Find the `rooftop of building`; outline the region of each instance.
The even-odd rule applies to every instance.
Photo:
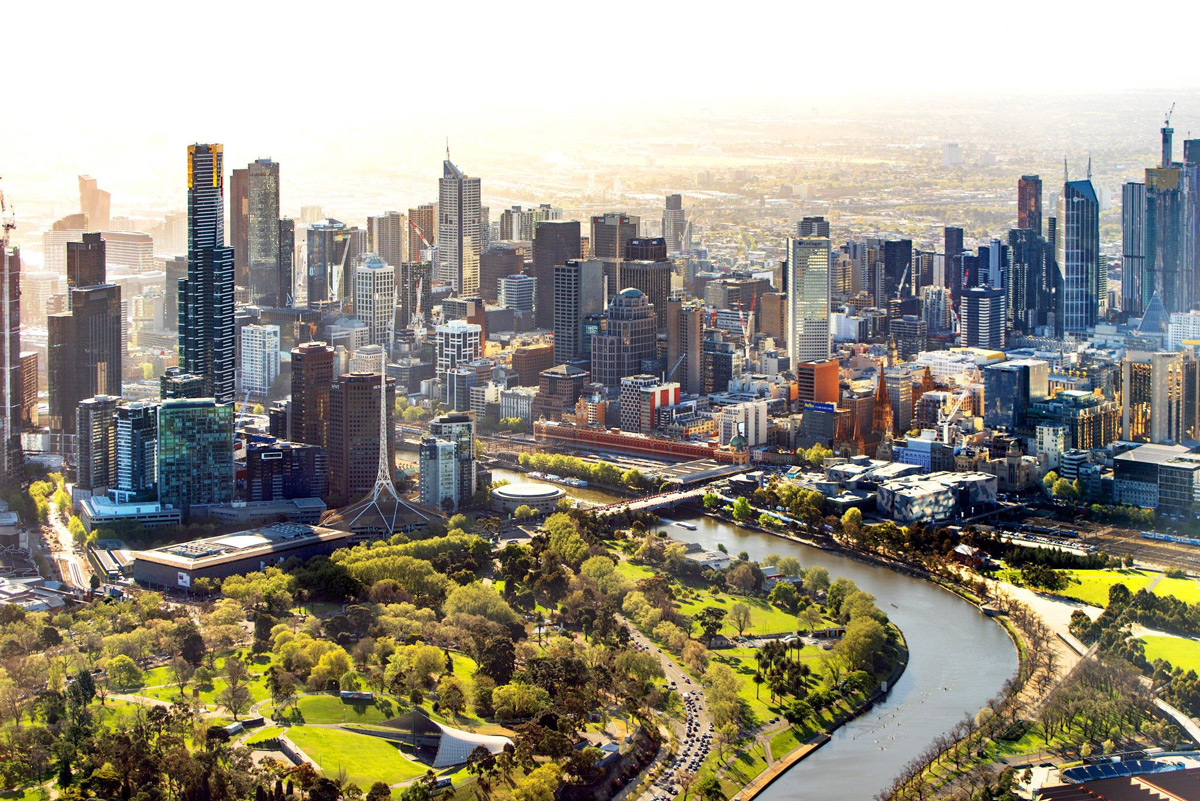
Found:
[[[249,529],[239,532],[176,544],[136,553],[137,559],[190,570],[271,553],[281,550],[290,550],[302,545],[345,538],[349,532],[324,527],[294,523],[277,523],[269,526]]]
[[[1114,457],[1114,460],[1150,464],[1163,464],[1183,454],[1189,453],[1190,449],[1182,445],[1168,445],[1147,443],[1140,445]]]

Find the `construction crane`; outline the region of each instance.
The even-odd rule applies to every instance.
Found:
[[[680,366],[685,361],[687,354],[685,353],[679,357],[676,361],[664,375],[664,382],[670,381]]]
[[[970,377],[947,414],[943,409],[939,409],[939,428],[942,444],[947,445],[951,444],[949,430],[966,399],[972,394],[972,389],[979,379],[978,371],[966,374]]]
[[[911,260],[906,265],[906,266],[897,287],[895,297],[897,299],[901,298],[904,286],[907,281],[911,267]]]
[[[1173,101],[1165,115],[1164,126],[1169,127],[1170,125],[1170,120],[1173,114],[1174,109],[1176,105]]]
[[[742,336],[743,334],[744,354],[746,362],[749,362],[750,356],[750,344],[751,340],[750,331],[753,325],[755,302],[756,304],[757,294],[753,294],[750,306],[750,311],[748,316],[743,312],[742,305],[739,298],[737,305]]]

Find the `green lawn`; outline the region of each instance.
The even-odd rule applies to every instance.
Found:
[[[49,794],[43,787],[37,786],[0,793],[0,799],[7,801],[44,801],[49,798]]]
[[[300,696],[297,704],[305,724],[381,723],[400,714],[400,709],[394,700],[377,696],[375,704],[346,704],[337,696],[325,694]]]
[[[1079,600],[1087,604],[1103,608],[1107,606],[1110,588],[1118,583],[1123,584],[1133,593],[1148,586],[1154,578],[1153,574],[1138,570],[1070,570],[1065,572],[1071,581],[1070,585],[1057,594]]]
[[[778,760],[799,746],[800,742],[797,738],[794,728],[789,727],[772,736],[770,743],[771,752],[773,759]]]
[[[368,788],[377,781],[393,784],[415,778],[424,774],[427,768],[403,755],[396,746],[381,738],[334,729],[301,726],[290,728],[285,734],[310,757],[318,763],[327,776],[336,775],[341,768],[346,771],[348,780],[363,788]]]
[[[757,740],[740,742],[739,748],[750,748],[739,751],[734,755],[726,757],[727,770],[719,778],[724,798],[731,798],[767,768],[763,747]],[[697,773],[697,783],[714,774],[718,765],[717,755],[715,751],[708,755]]]
[[[1154,594],[1161,596],[1170,596],[1189,604],[1200,603],[1200,583],[1191,578],[1168,578],[1164,577],[1153,590]]]
[[[1164,659],[1172,665],[1185,671],[1194,670],[1200,673],[1200,641],[1168,636],[1146,636],[1141,638],[1145,644],[1145,654],[1147,659],[1152,662],[1158,659]]]
[[[713,606],[724,610],[727,614],[723,631],[728,636],[736,635],[737,631],[728,621],[728,612],[735,603],[744,603],[750,608],[751,622],[745,634],[774,634],[797,631],[798,625],[796,617],[768,603],[765,599],[722,593],[716,596],[708,590],[700,591],[685,589],[681,596],[687,596],[677,605],[683,614],[693,617],[703,608]]]
[[[253,732],[244,742],[248,746],[267,740],[277,738],[283,731],[282,727],[274,726],[268,726]]]

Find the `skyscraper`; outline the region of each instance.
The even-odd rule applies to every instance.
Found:
[[[278,222],[280,293],[277,305],[281,307],[293,307],[295,298],[295,225],[294,220],[287,218],[282,218]]]
[[[962,291],[961,323],[962,341],[963,346],[1002,350],[1005,345],[1004,289],[979,286]]]
[[[367,218],[367,229],[368,247],[370,251],[377,254],[388,264],[394,267],[407,260],[408,252],[408,240],[407,236],[408,218],[403,214],[396,211],[388,211],[381,215]]]
[[[830,239],[818,236],[788,239],[788,261],[784,271],[784,290],[788,297],[788,329],[786,337],[793,363],[828,358],[831,352],[829,263]]]
[[[157,454],[159,486],[158,498],[161,503],[182,507],[186,518],[192,505],[226,503],[232,500],[234,487],[234,467],[233,456],[234,408],[231,403],[217,403],[211,398],[165,399],[159,409]]]
[[[477,294],[479,287],[479,261],[483,243],[481,227],[482,213],[480,202],[480,179],[467,176],[452,163],[447,152],[447,158],[443,163],[443,176],[439,181],[437,278],[441,283],[451,285],[456,294],[471,296]]]
[[[454,443],[454,456],[457,472],[458,498],[460,504],[474,495],[477,487],[475,465],[475,439],[476,425],[473,416],[467,413],[451,413],[430,421],[430,434],[440,440]]]
[[[100,233],[84,233],[82,242],[67,242],[67,269],[68,299],[70,295],[70,288],[92,286],[106,283],[106,244]]]
[[[334,379],[334,349],[324,342],[314,341],[299,345],[291,351],[292,374],[291,379],[291,406],[288,440],[315,445],[327,449],[329,416],[330,388]]]
[[[97,495],[103,494],[117,482],[116,413],[118,397],[100,395],[80,401],[77,408],[78,435],[76,488]]]
[[[1009,231],[1008,246],[1009,277],[1005,287],[1007,314],[1015,328],[1031,335],[1037,327],[1049,325],[1050,315],[1054,309],[1054,286],[1050,273],[1048,246],[1044,239],[1032,229],[1018,228]]]
[[[104,231],[110,228],[110,217],[111,197],[109,192],[99,189],[97,180],[91,176],[81,175],[78,179],[80,198],[80,209],[82,213],[87,215],[89,228],[93,231]]]
[[[354,267],[359,257],[366,249],[365,231],[334,219],[329,219],[310,225],[307,234],[307,294],[309,306],[333,299],[344,301],[352,295]]]
[[[119,503],[154,498],[157,484],[157,443],[158,405],[136,401],[116,407],[116,484],[112,494]]]
[[[947,285],[951,292],[953,303],[957,306],[963,286],[961,257],[964,251],[964,233],[961,227],[944,227],[944,266]]]
[[[355,271],[355,316],[367,325],[369,343],[384,346],[385,352],[390,352],[392,345],[390,339],[396,311],[396,288],[395,269],[376,254],[368,254]]]
[[[437,244],[438,224],[438,203],[428,203],[413,209],[409,209],[408,217],[409,223],[407,234],[408,249],[407,262],[418,263],[429,259],[429,256],[423,256],[422,252],[432,248]]]
[[[604,332],[591,337],[591,373],[593,380],[604,385],[611,393],[618,389],[622,378],[644,372],[641,362],[654,358],[657,326],[656,314],[647,297],[639,290],[630,287],[621,290],[609,305],[606,315],[606,328]]]
[[[1149,299],[1145,295],[1145,244],[1146,187],[1142,182],[1126,182],[1122,189],[1122,310],[1131,316],[1141,316]]]
[[[464,320],[456,319],[435,327],[436,357],[436,374],[445,387],[446,375],[461,363],[473,361],[482,355],[482,328],[479,324],[468,323]]]
[[[564,364],[578,362],[590,362],[590,343],[585,331],[586,321],[589,317],[599,316],[603,311],[603,263],[598,260],[586,260],[570,259],[564,264],[553,266],[553,288],[554,310],[553,329],[554,364]]]
[[[823,216],[811,216],[809,217],[803,217],[797,224],[797,236],[801,238],[817,237],[830,238],[830,224]]]
[[[519,274],[504,276],[498,282],[498,302],[502,307],[514,309],[528,314],[533,311],[537,280],[529,276]]]
[[[658,318],[658,333],[667,333],[667,323],[665,311],[667,300],[670,296],[673,271],[673,264],[668,261],[648,261],[639,260],[625,262],[622,266],[622,283],[627,287],[631,287],[641,290],[654,308]]]
[[[1022,175],[1018,183],[1018,211],[1017,228],[1034,231],[1038,237],[1042,236],[1043,231],[1042,220],[1042,183],[1039,175]]]
[[[536,224],[534,231],[532,276],[538,280],[535,308],[536,327],[549,330],[555,327],[555,297],[554,284],[555,267],[581,257],[580,223],[576,221],[545,221]]]
[[[285,277],[282,273],[280,261],[280,177],[279,164],[267,159],[259,159],[248,165],[248,245],[250,298],[253,304],[268,307],[283,306],[290,291],[290,273]]]
[[[1062,282],[1061,295],[1058,300],[1058,320],[1056,324],[1060,332],[1080,334],[1095,326],[1099,316],[1099,266],[1101,257],[1099,245],[1099,203],[1091,180],[1065,182],[1059,209],[1058,253],[1057,260]]]
[[[237,286],[248,287],[250,283],[249,268],[249,189],[247,168],[234,169],[230,172],[229,213],[229,233],[230,247],[234,249],[235,282]]]
[[[697,302],[685,304],[682,298],[668,298],[665,305],[665,316],[667,320],[667,380],[679,383],[684,394],[702,394],[704,385],[702,366],[702,347],[705,312],[703,304]]]
[[[244,325],[241,330],[241,388],[243,392],[257,399],[266,399],[280,371],[280,328],[276,325]]]
[[[456,445],[452,442],[427,436],[422,438],[418,449],[419,465],[419,499],[422,504],[451,513],[457,509],[459,503],[458,480],[458,467],[455,457]]]
[[[639,237],[640,221],[639,217],[622,213],[608,213],[591,217],[591,258],[601,259],[605,265],[606,290],[608,299],[615,298],[616,294],[627,286],[621,273],[623,260],[627,259],[626,252],[629,242]]]
[[[666,196],[662,222],[662,234],[670,253],[681,253],[686,249],[688,244],[685,240],[686,222],[680,194],[672,194]]]
[[[110,283],[71,289],[71,311],[48,315],[47,377],[49,394],[49,426],[53,430],[68,434],[76,433],[75,416],[79,401],[99,395],[121,396],[122,351],[121,288]]]
[[[335,502],[344,504],[372,490],[378,475],[380,447],[380,383],[385,377],[378,373],[350,373],[339,376],[329,392],[329,433],[328,458],[330,470],[330,492]],[[394,436],[395,380],[387,377],[385,406],[387,419],[384,429],[387,439],[388,465],[394,465]]]
[[[235,388],[234,279],[233,249],[224,246],[223,203],[223,146],[219,144],[194,144],[188,148],[188,274],[179,287],[180,331],[180,354],[183,367],[187,372],[200,376],[205,383],[205,391],[219,403],[233,402]]]
[[[398,293],[396,330],[408,329],[418,316],[427,324],[431,318],[433,268],[431,262],[413,262],[398,265]]]

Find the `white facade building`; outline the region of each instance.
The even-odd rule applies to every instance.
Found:
[[[241,330],[241,367],[242,391],[260,399],[266,397],[280,370],[280,327],[273,325],[246,325]]]
[[[453,320],[449,322],[435,327],[436,357],[436,366],[437,376],[444,381],[447,373],[462,362],[474,361],[482,356],[482,329],[480,325],[460,320]]]
[[[439,182],[437,257],[437,279],[452,286],[459,296],[475,296],[479,289],[479,268],[484,234],[482,230],[483,214],[480,201],[480,179],[468,177],[447,158],[444,162],[443,176]]]
[[[501,306],[528,313],[533,311],[536,292],[537,279],[527,275],[517,274],[503,277],[497,280],[497,287],[498,301]]]
[[[368,332],[367,337],[368,343],[390,348],[389,340],[396,308],[396,292],[395,269],[376,255],[370,254],[355,270],[354,304],[356,317],[367,325]]]
[[[800,237],[788,239],[788,256],[785,285],[788,297],[787,320],[787,344],[794,363],[829,358],[831,351],[830,318],[830,241],[827,237]]]
[[[722,446],[729,445],[735,436],[740,435],[745,439],[748,448],[767,444],[768,435],[768,406],[765,400],[747,402],[725,407],[717,414],[719,441]]]

